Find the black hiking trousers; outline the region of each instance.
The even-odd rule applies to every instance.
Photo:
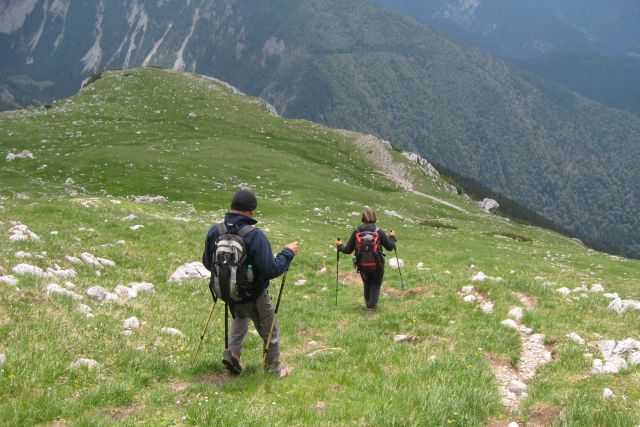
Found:
[[[378,268],[369,270],[365,269],[360,269],[360,275],[363,281],[364,291],[364,300],[368,309],[375,309],[377,305],[379,297],[384,274],[384,265],[380,265]]]

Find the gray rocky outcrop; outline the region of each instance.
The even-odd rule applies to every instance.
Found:
[[[481,202],[477,202],[477,206],[481,209],[490,214],[494,214],[498,209],[499,207],[499,203],[495,200],[488,198],[484,198]]]
[[[184,265],[178,268],[170,277],[168,281],[170,283],[180,283],[191,280],[209,280],[211,274],[204,266],[201,262],[193,262]]]

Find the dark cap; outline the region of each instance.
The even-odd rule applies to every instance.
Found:
[[[247,212],[256,210],[257,206],[257,199],[255,195],[250,191],[245,189],[241,189],[234,194],[232,200],[231,205],[231,209],[243,212]]]

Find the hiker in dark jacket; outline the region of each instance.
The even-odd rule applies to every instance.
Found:
[[[376,227],[376,214],[372,209],[367,208],[363,211],[362,218],[362,224],[354,230],[346,246],[342,244],[342,241],[338,238],[335,243],[338,250],[343,253],[350,254],[356,250],[356,257],[358,269],[364,286],[364,298],[367,308],[372,310],[376,308],[378,301],[384,273],[384,255],[382,251],[382,247],[392,251],[395,247],[396,237],[394,230],[390,230],[388,237],[384,231]],[[374,266],[366,266],[357,258],[361,255],[357,253],[357,235],[362,232],[370,232],[377,233],[380,246],[377,253],[375,255],[376,261]]]
[[[285,272],[298,251],[298,242],[288,244],[274,257],[270,243],[262,231],[255,227],[244,238],[248,262],[252,267],[254,276],[253,285],[253,296],[251,300],[228,304],[233,317],[228,348],[224,352],[222,362],[232,374],[241,374],[242,368],[240,362],[243,346],[248,330],[249,320],[253,321],[256,329],[266,345],[271,325],[275,315],[274,307],[268,294],[269,280],[275,278]],[[237,233],[245,227],[254,225],[258,222],[253,218],[257,207],[257,200],[254,194],[247,190],[240,190],[234,194],[231,205],[231,211],[225,214],[224,224],[228,233]],[[281,368],[279,357],[279,328],[276,320],[264,366],[269,370],[277,373],[282,377],[288,375],[289,369]],[[203,256],[203,264],[210,271],[214,270],[216,243],[219,236],[218,226],[213,225],[207,234]]]

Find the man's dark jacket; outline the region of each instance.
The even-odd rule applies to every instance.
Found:
[[[254,274],[254,282],[255,298],[261,295],[269,286],[269,280],[274,278],[280,275],[286,271],[295,255],[292,250],[285,248],[274,257],[270,243],[264,233],[260,229],[256,228],[244,238],[248,259],[248,264],[251,264]],[[210,228],[206,238],[202,261],[205,267],[211,272],[214,268],[214,255],[216,247],[216,241],[219,236],[215,225]],[[247,226],[257,224],[256,220],[238,213],[227,212],[224,221],[228,233],[235,233]]]

